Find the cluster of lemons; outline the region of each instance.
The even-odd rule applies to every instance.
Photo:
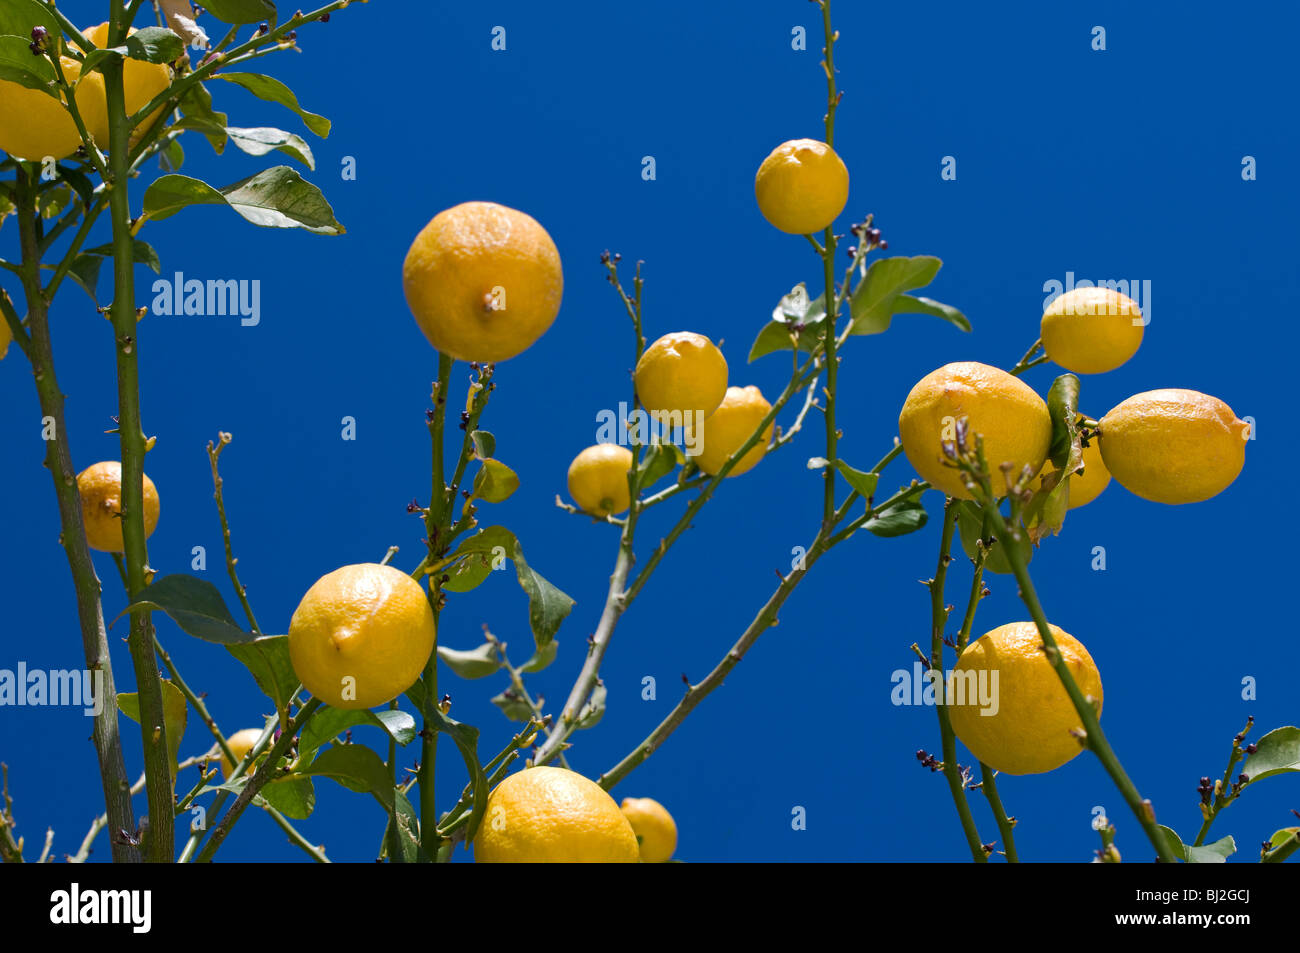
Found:
[[[0,80],[0,148],[15,158],[38,162],[47,158],[63,159],[77,151],[83,142],[66,102],[8,80]],[[65,79],[73,88],[73,101],[88,133],[102,149],[107,147],[110,136],[104,76],[97,71],[81,76],[82,62],[74,57],[60,55],[60,66]],[[171,84],[172,74],[169,66],[129,58],[125,60],[123,77],[126,115],[133,115]],[[82,31],[82,36],[97,48],[106,48],[109,25],[103,23]],[[141,126],[147,129],[162,111],[161,106]]]
[[[1093,501],[1113,479],[1141,498],[1171,505],[1205,501],[1226,489],[1242,470],[1249,425],[1216,397],[1185,389],[1163,389],[1136,394],[1117,405],[1098,421],[1083,455],[1081,469],[1069,476],[1068,506],[1073,509]],[[1032,621],[1002,625],[969,644],[957,662],[954,681],[998,675],[999,705],[995,714],[984,713],[972,698],[949,709],[954,732],[981,761],[1009,774],[1039,773],[1055,769],[1080,753],[1078,715],[1044,654],[1041,637]],[[989,466],[1009,465],[1010,473],[1039,472],[1047,462],[1053,427],[1046,402],[1023,381],[999,369],[973,362],[947,364],[918,381],[905,401],[898,423],[905,455],[923,478],[949,496],[970,499],[963,477],[945,456],[941,445],[952,440],[952,422],[966,417],[970,433],[981,433]],[[1054,299],[1041,317],[1040,336],[1047,357],[1067,370],[1081,374],[1103,373],[1121,366],[1137,352],[1145,330],[1139,306],[1127,296],[1105,287],[1077,288]],[[1054,637],[1081,690],[1101,708],[1102,685],[1096,664],[1079,641],[1053,626]],[[994,491],[1005,494],[1001,479],[994,478]]]

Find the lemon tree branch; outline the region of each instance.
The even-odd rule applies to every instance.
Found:
[[[1015,819],[1008,816],[1002,802],[996,786],[995,777],[996,772],[984,763],[980,761],[981,777],[981,788],[988,802],[1000,832],[1008,863],[1019,863],[1014,837]]]
[[[110,58],[103,63],[110,133],[108,178],[114,270],[114,295],[109,314],[113,328],[118,386],[118,428],[121,458],[121,520],[126,562],[128,598],[135,604],[149,582],[144,526],[143,467],[146,439],[142,429],[138,362],[139,346],[134,278],[134,250],[129,201],[128,147],[129,131],[125,109],[124,64],[120,58]],[[150,820],[149,861],[171,862],[174,855],[173,792],[159,673],[154,653],[152,615],[146,607],[131,611],[128,641],[140,700],[140,726],[147,779],[146,789]],[[114,5],[109,34],[122,31],[121,9]]]
[[[40,255],[35,227],[36,209],[35,184],[22,164],[17,167],[16,200],[22,259],[22,277],[27,303],[31,335],[28,350],[42,416],[52,422],[52,438],[46,441],[45,465],[51,474],[60,516],[61,540],[73,580],[86,667],[101,678],[100,696],[104,701],[94,718],[93,733],[107,814],[115,836],[118,831],[133,832],[136,827],[117,720],[116,691],[101,602],[101,587],[86,539],[82,507],[68,437],[63,394],[55,372],[53,348],[48,319],[48,299],[39,284]],[[139,849],[113,836],[113,858],[119,862],[139,862]]]
[[[956,760],[956,741],[947,707],[943,652],[945,628],[950,611],[944,600],[947,569],[952,560],[951,547],[956,526],[957,512],[955,500],[947,497],[944,506],[944,518],[939,551],[938,564],[934,577],[926,583],[931,595],[931,644],[928,672],[935,686],[935,706],[941,734],[943,769],[973,861],[986,864],[988,858],[971,812],[965,789],[965,781]]]
[[[823,513],[823,531],[830,531],[835,506],[837,446],[839,435],[836,420],[836,397],[838,374],[836,329],[840,300],[835,290],[834,259],[837,243],[832,221],[826,228],[820,252],[823,264],[824,288],[824,299],[827,303],[823,342],[827,376],[825,395],[826,458],[829,464],[823,468],[824,490]],[[822,11],[825,39],[823,67],[827,78],[828,105],[825,120],[825,139],[827,146],[833,148],[835,112],[840,96],[836,87],[833,53],[836,35],[831,22],[830,0],[819,0]]]
[[[221,528],[227,572],[253,633],[262,634],[247,596],[247,590],[239,578],[236,567],[238,561],[233,554],[231,533],[224,503],[224,481],[219,472],[219,458],[224,449],[232,440],[231,433],[219,432],[218,439],[215,444],[210,440],[207,445],[207,449],[214,488],[214,498]]]

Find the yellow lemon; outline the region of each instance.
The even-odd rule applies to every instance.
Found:
[[[591,780],[566,769],[544,766],[529,768],[507,777],[492,791],[474,843],[476,863],[636,863],[641,858],[634,829],[611,796]]]
[[[658,801],[648,798],[625,798],[620,805],[623,814],[627,817],[640,844],[640,858],[643,863],[664,863],[671,859],[677,843],[677,828],[671,815]]]
[[[844,163],[831,147],[823,142],[810,139],[798,139],[785,142],[775,148],[762,162],[756,175],[755,190],[760,211],[769,223],[785,233],[809,234],[821,231],[830,225],[846,206],[850,178]]]
[[[436,623],[422,587],[406,574],[390,566],[375,564],[348,565],[325,575],[308,590],[292,616],[288,635],[290,656],[295,673],[310,693],[336,709],[362,709],[384,704],[408,689],[419,677],[434,647]]]
[[[126,115],[130,117],[170,85],[172,78],[171,68],[166,64],[156,64],[129,58],[125,58],[123,70],[123,83]],[[106,48],[109,24],[105,22],[82,31],[83,36],[98,48]],[[108,148],[108,129],[106,111],[101,125],[97,127],[87,121],[87,126],[101,148]],[[133,131],[132,142],[149,129],[166,107],[161,106],[152,113]],[[133,27],[129,33],[137,32]]]
[[[61,101],[43,93],[6,80],[0,80],[0,148],[14,157],[38,162],[48,157],[62,159],[74,153],[83,143],[71,114]],[[74,99],[88,131],[104,148],[107,144],[107,114],[103,75],[93,71],[74,89]],[[66,82],[74,85],[80,77],[81,65],[77,60],[62,55],[60,62]]]
[[[1249,424],[1238,419],[1229,406],[1213,396],[1185,389],[1164,389],[1135,394],[1111,410],[1100,422],[1102,456],[1107,467],[1122,486],[1146,500],[1172,504],[1201,502],[1225,490],[1242,470]]]
[[[1143,338],[1144,322],[1139,306],[1125,295],[1109,288],[1084,287],[1074,289],[1059,296],[1048,306],[1041,319],[1041,339],[1046,353],[1055,363],[1073,372],[1091,374],[1107,372],[1121,366],[1137,352]]]
[[[1076,471],[1070,478],[1068,509],[1074,509],[1095,500],[1108,485],[1112,476],[1103,461],[1099,438],[1093,437],[1083,449],[1081,471]]]
[[[1047,405],[1028,385],[1002,370],[974,361],[947,364],[920,380],[910,392],[900,413],[899,428],[905,454],[920,476],[949,496],[970,499],[959,470],[943,455],[942,444],[956,441],[955,424],[960,417],[968,418],[968,446],[974,448],[975,433],[983,434],[986,460],[992,471],[991,485],[998,498],[1006,494],[1005,480],[997,468],[1006,461],[1014,465],[1013,477],[1026,463],[1036,473],[1043,465],[1050,447],[1052,428]]]
[[[88,545],[93,549],[105,552],[124,552],[121,516],[121,464],[115,460],[93,464],[78,475],[77,479]],[[160,503],[156,487],[148,476],[143,475],[144,530],[146,539],[152,534],[159,519]]]
[[[582,510],[598,518],[628,510],[631,503],[627,478],[633,462],[633,455],[628,448],[606,443],[589,447],[580,452],[570,465],[567,478],[570,495]]]
[[[747,441],[771,409],[771,405],[756,386],[728,387],[721,403],[713,413],[700,424],[689,431],[687,448],[702,472],[715,476],[729,457]],[[769,423],[755,445],[741,457],[728,473],[729,477],[737,476],[753,468],[764,456],[773,432],[773,423]]]
[[[1041,636],[1033,622],[1018,622],[1000,626],[968,645],[958,660],[951,677],[948,702],[952,728],[969,750],[981,761],[1002,772],[1015,775],[1042,773],[1055,769],[1077,756],[1083,747],[1072,731],[1082,729],[1078,714],[1044,652]],[[1103,696],[1100,676],[1094,661],[1081,643],[1054,625],[1050,627],[1060,652],[1083,695],[1096,700],[1099,715]]]
[[[646,348],[637,364],[634,375],[636,392],[646,410],[655,418],[685,429],[712,414],[723,400],[727,386],[728,366],[721,352],[708,337],[692,332],[678,332],[665,335]]]
[[[240,730],[226,739],[231,752],[237,760],[232,764],[222,752],[221,759],[221,769],[224,777],[229,780],[237,766],[254,746],[263,733],[261,729],[252,728]],[[243,776],[249,777],[254,773],[255,765],[250,765]]]
[[[420,328],[438,351],[460,360],[488,363],[503,361],[525,351],[551,326],[558,312],[564,287],[559,252],[544,227],[525,213],[489,202],[466,202],[439,213],[418,233],[405,258],[403,277],[406,299]]]

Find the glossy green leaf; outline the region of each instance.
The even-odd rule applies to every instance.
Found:
[[[224,150],[227,140],[227,114],[215,111],[213,107],[211,94],[203,83],[197,83],[189,88],[181,98],[179,103],[182,119],[176,123],[177,128],[197,130],[205,136],[217,154],[221,154]]]
[[[57,76],[49,59],[43,56],[34,56],[29,48],[30,37],[3,35],[0,39],[0,80],[6,80],[44,93],[61,102],[57,86]],[[30,157],[35,160],[44,157]]]
[[[788,294],[782,297],[773,312],[772,320],[762,329],[752,345],[748,358],[749,363],[770,353],[793,349],[797,345],[800,351],[811,352],[823,336],[820,329],[826,317],[824,294],[814,299],[808,297],[805,284],[801,282]]]
[[[1230,835],[1211,844],[1200,846],[1186,845],[1174,830],[1161,824],[1160,829],[1165,836],[1171,851],[1187,863],[1224,863],[1227,857],[1236,852],[1235,842]]]
[[[472,497],[490,503],[498,503],[507,500],[520,486],[519,476],[508,466],[492,458],[482,459],[480,468],[475,477]]]
[[[405,694],[424,716],[427,724],[436,730],[450,735],[461,754],[471,781],[473,792],[473,805],[466,829],[466,846],[472,842],[485,811],[488,795],[488,780],[477,754],[479,732],[477,728],[455,721],[442,713],[435,707],[426,705],[426,688],[421,678]]]
[[[261,691],[275,704],[277,712],[285,712],[299,683],[291,662],[287,635],[259,637],[247,642],[226,644],[227,650],[250,671]]]
[[[0,5],[0,35],[5,35],[24,38],[24,43],[30,43],[32,29],[36,26],[44,26],[50,36],[58,36],[63,33],[57,18],[45,5],[37,0],[4,0]],[[27,51],[29,57],[34,58],[31,53]]]
[[[256,127],[248,128],[227,126],[225,130],[231,141],[242,151],[250,155],[259,156],[265,155],[272,151],[279,151],[300,162],[310,169],[315,170],[314,156],[307,142],[298,135],[270,127]]]
[[[1052,435],[1049,456],[1054,466],[1072,474],[1078,467],[1082,458],[1082,449],[1078,425],[1078,408],[1080,388],[1079,378],[1070,372],[1057,377],[1049,390],[1047,403],[1052,425]]]
[[[469,435],[476,455],[480,458],[490,458],[495,456],[496,440],[492,433],[484,430],[475,430]]]
[[[163,611],[186,633],[206,641],[227,645],[249,642],[256,638],[253,634],[242,630],[235,622],[217,588],[209,582],[186,574],[174,574],[159,578],[145,589],[144,597],[127,607],[119,617],[135,610],[145,608]]]
[[[324,751],[308,766],[297,771],[298,775],[329,777],[344,787],[357,792],[371,794],[388,813],[393,812],[395,789],[385,762],[369,747],[359,744],[333,745]]]
[[[437,574],[446,579],[441,585],[446,592],[468,592],[484,582],[493,570],[504,569],[515,544],[515,537],[503,527],[494,525],[462,541],[452,555],[457,561]]]
[[[1300,728],[1286,725],[1269,732],[1256,741],[1256,752],[1247,757],[1241,772],[1249,778],[1248,784],[1281,774],[1300,772]]]
[[[1261,856],[1261,861],[1267,863],[1278,863],[1283,862],[1295,853],[1300,847],[1300,827],[1292,827],[1278,830],[1269,839],[1269,849]]]
[[[865,529],[880,537],[897,537],[917,531],[924,527],[928,520],[928,515],[923,505],[918,500],[907,500],[890,508],[868,520],[864,525]]]
[[[221,72],[212,77],[242,86],[258,98],[285,106],[298,115],[312,132],[323,138],[329,135],[331,125],[329,120],[322,116],[306,111],[300,106],[296,97],[290,88],[278,80],[266,75],[242,72]]]
[[[218,190],[200,180],[177,174],[165,175],[154,181],[144,193],[144,211],[153,219],[164,219],[192,205],[225,204],[252,223],[264,227],[301,227],[318,234],[341,235],[344,230],[334,217],[332,209],[318,188],[305,180],[294,170],[286,166],[277,166]]]
[[[878,474],[854,469],[842,460],[836,460],[836,468],[854,490],[858,492],[863,498],[870,498],[874,494],[878,479]]]
[[[309,818],[314,809],[315,803],[314,785],[311,778],[297,775],[291,775],[266,783],[259,792],[258,797],[268,805],[287,817],[296,820],[303,820]]]
[[[876,260],[868,267],[866,275],[850,297],[850,316],[853,321],[851,335],[864,335],[880,333],[888,329],[892,316],[899,308],[899,297],[906,292],[925,286],[931,282],[941,267],[941,260],[932,256],[896,256]]]
[[[655,443],[645,448],[640,465],[640,484],[641,488],[647,488],[672,471],[681,461],[681,453],[680,449],[670,444]]]
[[[399,744],[404,746],[412,741],[416,734],[416,721],[410,714],[401,710],[385,709],[377,711],[363,710],[347,710],[321,706],[299,734],[299,753],[305,755],[334,740],[351,728],[363,726],[378,727]]]
[[[501,663],[495,646],[491,642],[486,642],[475,649],[460,651],[439,645],[437,649],[438,656],[454,673],[463,678],[474,680],[492,675],[501,669]]]
[[[415,810],[408,798],[399,788],[394,791],[395,801],[395,810],[393,815],[396,820],[401,852],[400,857],[391,858],[394,862],[413,863],[426,859],[419,844],[419,821]]]
[[[557,656],[559,644],[558,640],[552,640],[536,650],[533,656],[520,667],[520,671],[528,673],[540,672],[550,665]]]
[[[510,720],[518,722],[527,722],[533,715],[533,709],[512,689],[508,688],[492,698],[491,702],[499,708]]]
[[[182,56],[185,48],[184,39],[169,29],[157,26],[149,26],[137,30],[128,36],[125,43],[127,54],[130,58],[157,64],[170,63]]]
[[[256,23],[276,17],[276,6],[271,0],[203,0],[202,7],[223,23],[242,24]]]
[[[574,724],[574,730],[587,729],[593,727],[601,721],[606,710],[607,696],[607,690],[603,683],[598,682],[580,711]]]

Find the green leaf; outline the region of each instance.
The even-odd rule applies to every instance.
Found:
[[[412,741],[416,732],[416,721],[409,713],[392,709],[385,709],[378,711],[362,710],[347,710],[321,706],[300,733],[299,753],[305,755],[336,739],[350,728],[361,726],[379,727],[399,744],[404,746]]]
[[[552,640],[536,650],[533,656],[520,667],[520,671],[528,673],[540,672],[550,665],[557,656],[559,644],[557,640]]]
[[[276,17],[276,8],[274,3],[269,0],[203,0],[202,7],[223,23],[240,24],[256,23]]]
[[[673,470],[681,461],[679,457],[681,453],[680,449],[671,444],[655,443],[647,447],[639,467],[639,485],[643,488],[649,487]]]
[[[340,235],[345,231],[334,217],[332,209],[320,190],[287,166],[277,166],[218,190],[200,180],[177,174],[165,175],[154,181],[144,193],[144,211],[155,220],[167,218],[191,205],[225,204],[253,224],[265,227],[300,227],[319,234]]]
[[[392,813],[395,802],[395,789],[385,762],[369,747],[359,744],[333,745],[323,752],[308,766],[299,770],[298,775],[329,777],[349,790],[371,794],[388,813]]]
[[[555,633],[574,605],[574,600],[552,584],[529,566],[525,560],[522,549],[517,542],[511,557],[515,564],[518,581],[529,597],[529,620],[536,647],[540,650],[553,639]]]
[[[170,680],[160,679],[162,697],[163,715],[171,776],[174,784],[177,773],[178,753],[186,728],[188,711],[186,698]],[[122,713],[140,724],[140,710],[138,693],[119,693],[117,697],[118,706]]]
[[[221,154],[224,150],[227,140],[227,114],[214,111],[212,104],[212,98],[208,89],[200,82],[189,88],[181,98],[178,104],[183,117],[175,126],[184,129],[194,129],[202,133],[208,140],[217,154]]]
[[[135,31],[127,37],[125,47],[130,58],[156,64],[171,63],[184,54],[185,44],[181,37],[169,29],[157,26],[150,26]]]
[[[165,173],[178,171],[184,164],[184,150],[178,139],[171,139],[159,150],[159,162],[161,170]]]
[[[1077,423],[1080,382],[1076,375],[1068,373],[1056,378],[1049,391],[1047,403],[1052,424],[1052,437],[1049,454],[1053,465],[1071,475],[1077,469],[1082,459],[1082,447]]]
[[[932,256],[897,256],[876,260],[870,265],[864,278],[850,296],[850,315],[853,321],[851,335],[877,334],[888,329],[892,316],[899,308],[898,298],[904,293],[927,285],[934,279],[941,266],[941,260]]]
[[[212,78],[224,80],[242,86],[260,99],[282,105],[299,115],[310,130],[315,134],[323,138],[329,135],[331,124],[325,117],[306,111],[300,106],[296,97],[290,88],[278,80],[266,75],[243,72],[215,74]]]
[[[157,274],[161,272],[161,261],[155,249],[145,241],[133,238],[133,263],[145,265]],[[81,254],[103,258],[112,257],[116,251],[112,244],[105,244],[85,251]]]
[[[511,687],[491,698],[491,702],[499,708],[510,721],[527,722],[533,717],[533,710]]]
[[[874,493],[878,480],[878,474],[854,469],[841,460],[836,460],[836,466],[838,470],[852,488],[865,498],[870,498]]]
[[[40,194],[37,200],[37,208],[42,218],[49,219],[56,217],[70,205],[74,196],[74,191],[68,183],[58,183],[45,188]]]
[[[1270,731],[1256,742],[1256,752],[1248,756],[1241,772],[1249,778],[1248,784],[1280,774],[1300,772],[1300,727],[1286,726]]]
[[[589,698],[580,711],[574,725],[574,730],[580,730],[593,727],[601,721],[606,710],[607,690],[602,682],[598,682],[593,689]]]
[[[227,127],[226,131],[234,144],[245,153],[255,156],[265,155],[274,150],[282,152],[313,170],[315,169],[314,156],[307,142],[298,135],[270,127],[255,127],[251,128]]]
[[[972,328],[970,322],[962,312],[953,306],[942,303],[930,298],[900,294],[895,300],[893,307],[893,314],[922,314],[941,318],[964,332],[970,332]]]
[[[297,775],[291,775],[266,783],[261,789],[258,796],[274,809],[289,818],[297,820],[307,819],[314,810],[315,800],[314,784],[310,778]]]
[[[419,844],[419,824],[418,817],[410,801],[401,789],[395,790],[395,809],[394,816],[396,820],[400,846],[402,851],[401,856],[391,860],[402,863],[415,863],[421,860],[424,856]]]
[[[458,561],[441,572],[448,578],[441,586],[446,592],[467,592],[481,584],[494,569],[502,569],[515,545],[515,537],[502,526],[494,526],[462,541],[451,557]]]
[[[905,535],[923,528],[928,520],[928,515],[923,505],[918,500],[907,500],[890,508],[868,520],[864,525],[865,529],[878,536],[887,538]]]
[[[273,701],[278,712],[286,712],[293,693],[300,683],[292,665],[286,635],[260,637],[247,642],[226,644],[227,650],[249,670],[261,690]]]
[[[493,458],[486,458],[481,461],[481,466],[475,477],[472,497],[491,503],[505,502],[518,488],[520,483],[518,475],[508,466]]]
[[[55,15],[39,0],[4,0],[0,5],[0,34],[23,38],[25,43],[31,43],[31,30],[38,25],[45,27],[49,35],[58,36],[62,34],[62,29]],[[28,57],[36,59],[28,50]]]
[[[460,651],[439,645],[437,649],[438,657],[459,676],[466,679],[477,679],[489,676],[500,670],[501,664],[495,646],[488,641],[475,649]]]
[[[256,636],[242,630],[235,622],[217,588],[207,581],[185,574],[172,574],[156,580],[145,589],[143,597],[123,610],[119,617],[137,609],[146,608],[163,611],[186,633],[206,641],[227,645],[251,642]]]
[[[0,39],[0,78],[44,93],[62,102],[57,86],[57,77],[51,62],[47,57],[33,55],[29,48],[30,36],[2,35]],[[56,27],[51,33],[62,32]],[[44,157],[30,157],[36,159]]]
[[[772,320],[762,329],[752,345],[748,358],[749,363],[770,353],[793,349],[797,345],[799,350],[810,353],[823,336],[820,329],[826,317],[824,294],[809,300],[805,284],[801,282],[788,294],[782,297],[773,312]]]
[[[1160,829],[1164,834],[1171,851],[1187,863],[1224,863],[1227,857],[1236,852],[1235,842],[1230,835],[1211,844],[1200,846],[1185,845],[1179,836],[1173,829],[1160,824]]]
[[[958,532],[962,547],[967,556],[974,560],[977,550],[977,541],[991,537],[991,525],[987,524],[982,509],[974,501],[961,500],[956,503],[957,508]],[[995,539],[989,548],[984,565],[984,571],[1000,574],[1011,574],[1012,570],[1002,539]],[[1033,556],[1033,547],[1026,533],[1021,533],[1017,547],[1027,566]]]
[[[1270,848],[1261,858],[1261,862],[1270,863],[1279,863],[1284,861],[1300,848],[1300,827],[1293,827],[1277,830],[1269,839]]]
[[[475,454],[480,458],[491,458],[495,455],[496,443],[493,434],[484,430],[475,430],[470,435]]]

